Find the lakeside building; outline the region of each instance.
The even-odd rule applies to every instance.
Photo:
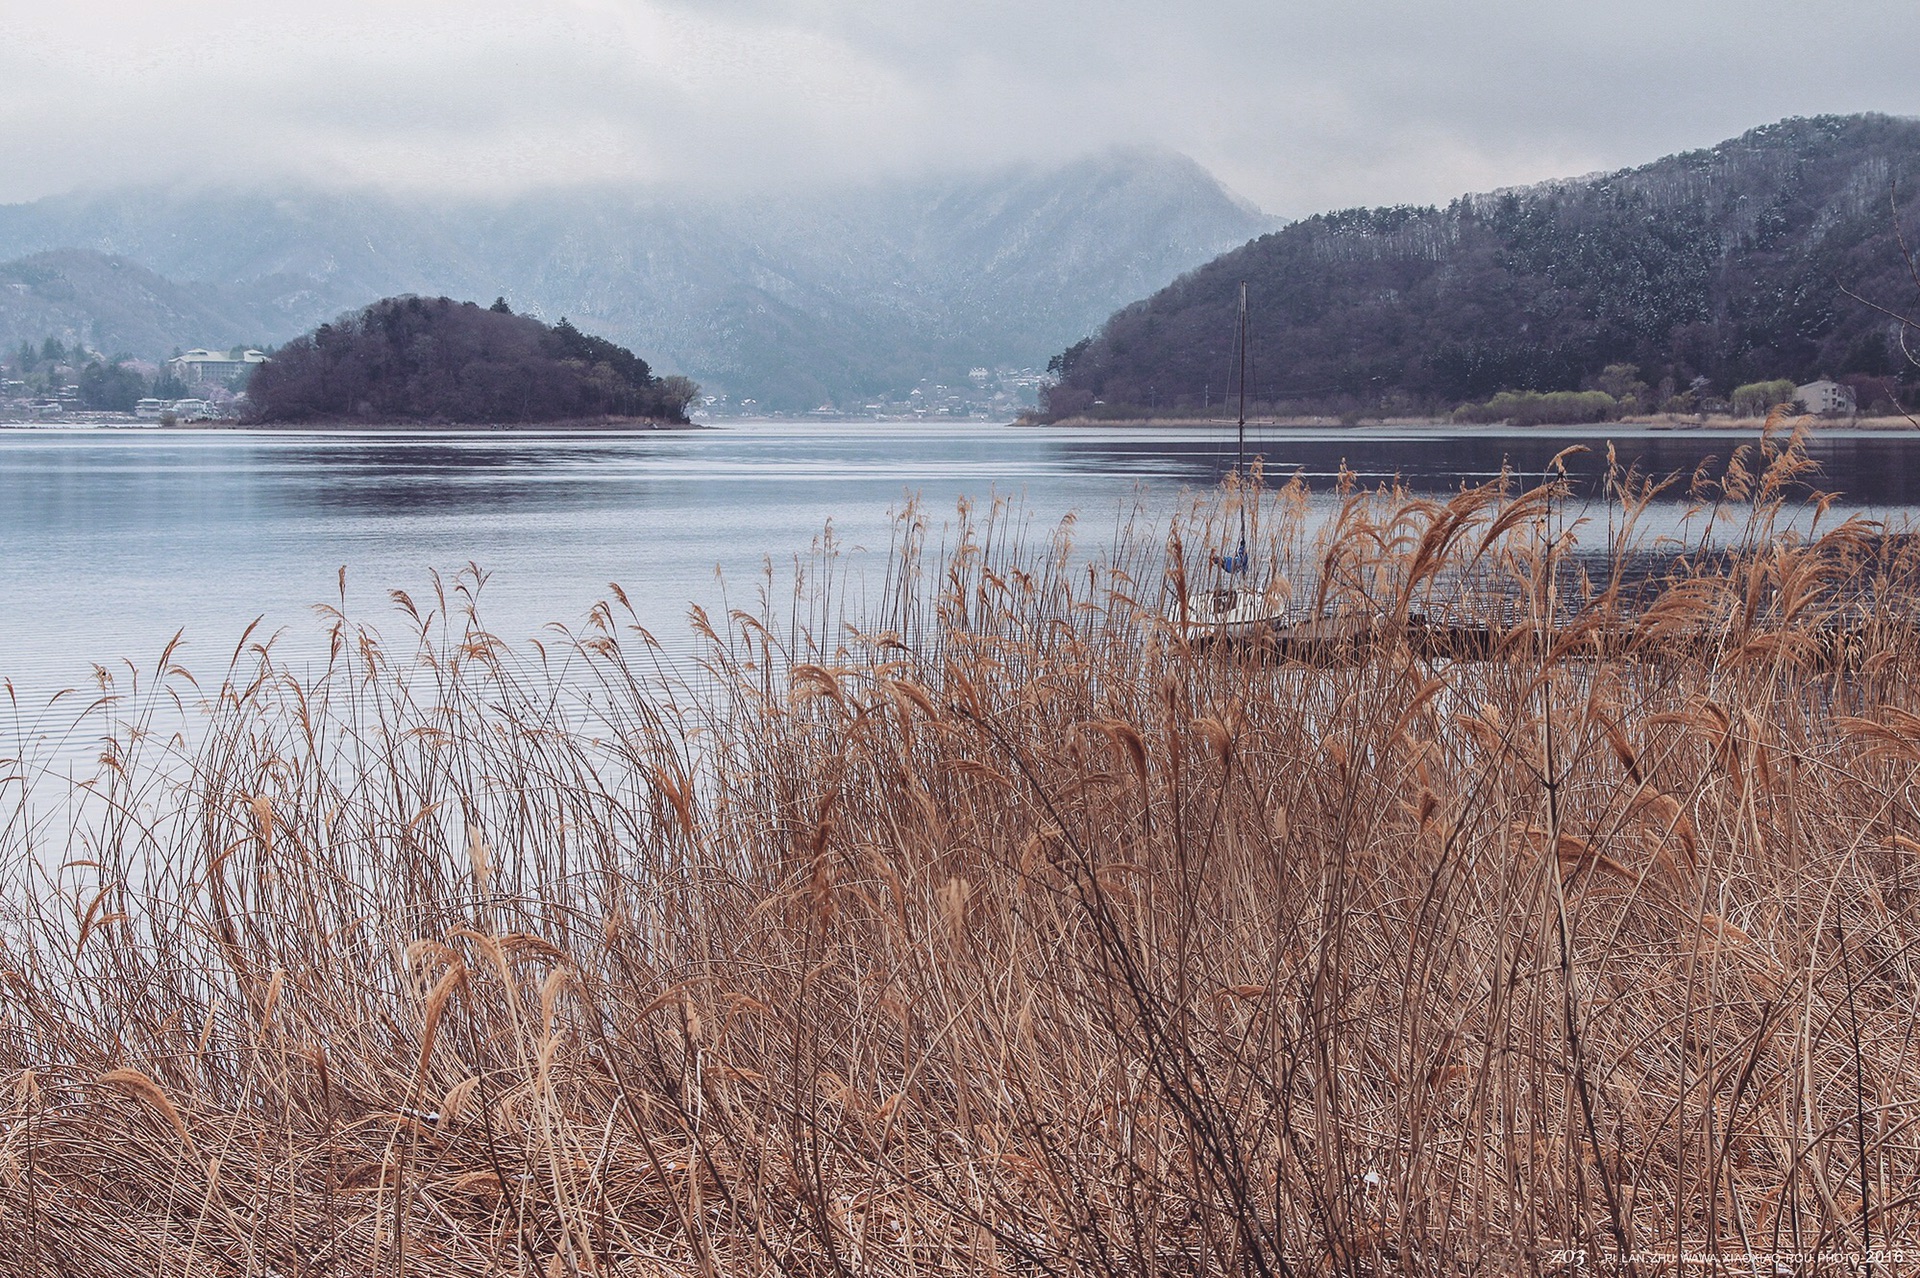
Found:
[[[140,420],[158,420],[171,413],[179,421],[220,419],[226,415],[220,404],[207,399],[187,398],[176,400],[164,400],[154,397],[147,397],[136,402],[133,415]]]
[[[1855,393],[1851,387],[1826,379],[1821,379],[1796,388],[1795,397],[1807,413],[1818,415],[1850,414],[1856,411]]]
[[[835,401],[811,410],[774,410],[771,415],[778,418],[855,419],[894,421],[941,419],[1010,420],[1037,406],[1039,388],[1047,381],[1044,374],[1030,367],[974,366],[968,370],[966,383],[950,385],[925,379],[911,389],[891,388],[854,401]],[[705,420],[764,416],[759,403],[753,398],[736,399],[726,392],[704,395],[696,406]]]
[[[187,385],[228,385],[243,374],[250,374],[253,367],[268,361],[261,351],[246,348],[237,355],[195,348],[168,361],[167,366],[172,375]]]

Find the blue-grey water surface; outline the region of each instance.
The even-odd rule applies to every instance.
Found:
[[[85,682],[91,663],[126,658],[149,667],[170,635],[184,628],[183,663],[195,671],[223,667],[242,629],[258,615],[297,645],[320,634],[311,606],[336,599],[339,569],[346,568],[350,609],[363,618],[391,617],[388,589],[425,590],[429,573],[476,563],[490,572],[482,610],[494,632],[517,642],[552,621],[574,624],[618,581],[669,649],[686,644],[688,603],[719,604],[718,568],[740,604],[769,559],[784,572],[831,520],[843,543],[885,551],[891,512],[916,493],[938,518],[960,497],[1016,496],[1040,526],[1076,510],[1086,540],[1138,504],[1169,514],[1183,493],[1212,486],[1234,459],[1232,429],[1045,429],[972,424],[805,422],[638,434],[179,431],[100,429],[0,429],[0,674],[24,703]],[[1755,436],[1722,432],[1364,429],[1352,432],[1254,430],[1252,442],[1275,478],[1303,470],[1314,487],[1328,490],[1343,461],[1367,484],[1398,475],[1414,488],[1447,492],[1498,473],[1503,465],[1535,475],[1558,450],[1582,441],[1595,450],[1577,465],[1595,465],[1610,435],[1621,458],[1658,474],[1686,470]],[[1849,505],[1903,516],[1920,509],[1920,434],[1831,431],[1815,437],[1814,454]]]

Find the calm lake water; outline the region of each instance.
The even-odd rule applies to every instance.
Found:
[[[362,618],[394,618],[387,590],[427,591],[430,569],[449,574],[471,562],[490,572],[481,610],[496,634],[519,641],[549,622],[575,623],[617,581],[670,650],[688,643],[687,604],[720,605],[722,573],[736,605],[749,601],[769,560],[782,580],[830,519],[843,543],[884,555],[892,513],[913,493],[939,518],[961,497],[1015,496],[1041,529],[1073,510],[1088,541],[1137,504],[1165,516],[1187,491],[1210,487],[1233,462],[1232,430],[1042,429],[976,425],[779,423],[621,436],[488,432],[454,434],[28,429],[0,431],[0,672],[25,704],[87,681],[89,663],[128,658],[149,669],[169,636],[185,629],[184,665],[216,674],[255,616],[293,647],[319,641],[313,605],[336,599],[339,569],[346,568],[349,609]],[[1272,478],[1303,470],[1315,488],[1328,489],[1343,460],[1367,483],[1398,475],[1417,489],[1446,492],[1497,474],[1504,463],[1536,475],[1556,451],[1581,441],[1603,454],[1606,436],[1590,432],[1371,428],[1352,432],[1252,431]],[[1920,435],[1834,432],[1817,436],[1816,455],[1847,504],[1897,516],[1920,514]],[[1611,431],[1620,458],[1655,472],[1686,471],[1752,435]]]

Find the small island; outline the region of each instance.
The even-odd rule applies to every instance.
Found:
[[[384,299],[284,344],[253,375],[247,389],[250,425],[565,426],[603,428],[659,428],[688,426],[687,408],[699,390],[687,377],[656,377],[644,359],[610,341],[581,332],[563,317],[556,326],[513,313],[503,298],[489,307],[442,297],[403,296]]]

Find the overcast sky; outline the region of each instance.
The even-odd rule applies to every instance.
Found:
[[[1289,216],[1354,204],[1441,201],[1454,194],[1633,164],[1714,142],[1788,115],[1869,110],[1920,116],[1920,3],[1910,0],[1187,0],[411,0],[0,0],[0,201],[18,201],[77,187],[173,179],[222,182],[260,177],[503,193],[551,183],[642,181],[727,188],[1059,159],[1117,144],[1159,145],[1190,154],[1267,211]]]

